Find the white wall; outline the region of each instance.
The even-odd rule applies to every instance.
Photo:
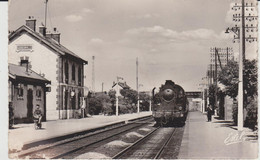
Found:
[[[37,73],[44,73],[46,79],[51,81],[51,92],[47,92],[46,95],[46,100],[47,120],[54,119],[58,119],[58,113],[56,109],[57,105],[56,103],[57,101],[57,91],[58,81],[57,79],[58,75],[57,70],[58,72],[58,55],[56,54],[45,46],[26,34],[23,34],[12,42],[9,45],[8,50],[9,48],[8,55],[8,63],[11,63],[19,65],[20,59],[20,57],[24,56],[28,56],[29,58],[29,62],[31,63],[32,67],[31,69]],[[23,45],[26,44],[32,45],[32,51],[17,52],[17,45]]]

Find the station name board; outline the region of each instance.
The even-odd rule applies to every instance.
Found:
[[[18,44],[16,47],[16,52],[32,52],[33,51],[33,47],[32,44]]]

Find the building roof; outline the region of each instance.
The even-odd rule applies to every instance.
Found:
[[[122,83],[124,82],[118,82],[119,86],[123,88],[124,89],[130,89],[130,87],[125,83],[127,82]],[[113,89],[114,85],[115,87],[117,83],[114,83],[112,87]]]
[[[61,55],[66,56],[71,56],[81,61],[86,64],[88,64],[88,61],[85,60],[80,57],[73,52],[68,49],[62,45],[51,38],[42,36],[40,33],[38,33],[27,26],[25,25],[23,25],[15,31],[10,34],[9,37],[9,43],[13,41],[17,37],[22,35],[22,33],[27,33],[31,36],[32,36],[37,39],[41,41],[41,43],[45,44],[46,45],[50,48],[55,51]]]
[[[13,79],[21,78],[26,79],[30,79],[36,81],[34,80],[41,82],[48,83],[50,84],[51,82],[38,74],[32,70],[28,68],[28,71],[26,71],[26,67],[13,64],[9,64],[8,68],[9,72],[9,77]]]

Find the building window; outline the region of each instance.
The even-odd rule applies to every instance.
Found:
[[[80,100],[81,96],[81,92],[79,92],[78,95],[78,108],[81,108],[81,101]]]
[[[36,92],[36,100],[41,100],[41,97],[42,93],[41,89],[37,89]]]
[[[78,71],[78,85],[81,86],[82,75],[81,74],[81,68],[79,66]]]
[[[65,90],[65,96],[64,100],[65,106],[64,105],[65,108],[63,109],[67,110],[68,108],[68,95],[69,97],[68,92],[69,94],[68,90]]]
[[[72,80],[76,81],[75,80],[75,65],[73,63],[72,68]]]
[[[68,85],[69,73],[68,68],[69,70],[68,66],[68,62],[65,62],[65,83],[67,83]]]
[[[19,99],[23,99],[23,95],[24,95],[23,91],[24,89],[22,84],[18,84],[17,93]]]
[[[76,109],[76,93],[71,99],[72,105],[72,109]]]

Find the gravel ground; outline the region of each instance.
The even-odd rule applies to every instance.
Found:
[[[151,124],[148,124],[144,127],[143,125],[142,127],[137,129],[134,131],[129,131],[129,132],[124,134],[124,135],[115,136],[107,141],[102,143],[106,143],[104,145],[100,145],[94,146],[91,148],[86,148],[85,150],[81,150],[77,152],[73,153],[73,155],[67,156],[62,158],[68,159],[71,158],[76,159],[80,158],[87,159],[94,157],[95,159],[98,158],[104,159],[113,157],[116,154],[136,141],[144,136],[152,130],[154,129],[153,124],[151,127]]]

